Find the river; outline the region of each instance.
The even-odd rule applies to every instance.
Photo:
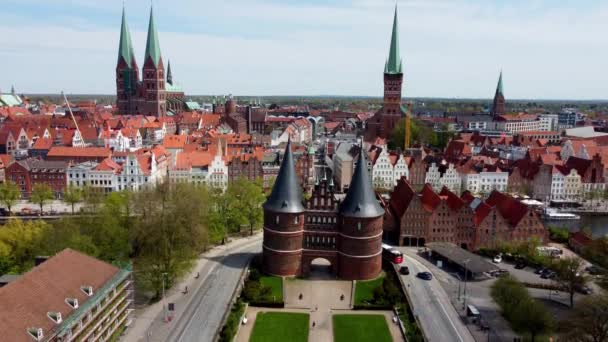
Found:
[[[594,216],[582,214],[580,220],[544,220],[545,226],[561,227],[568,228],[572,232],[579,231],[581,228],[588,227],[591,229],[594,238],[602,237],[608,235],[608,216]]]

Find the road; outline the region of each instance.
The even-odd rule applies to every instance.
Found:
[[[449,341],[472,342],[474,339],[466,326],[462,322],[460,317],[452,305],[446,293],[439,283],[434,277],[430,282],[416,277],[417,272],[431,272],[428,268],[413,258],[404,253],[404,261],[401,265],[407,265],[410,270],[410,275],[400,275],[404,281],[409,296],[412,302],[412,310],[415,316],[418,316],[421,327],[428,340],[432,342],[439,341]]]
[[[194,294],[184,313],[173,322],[167,341],[181,341],[185,342],[206,341],[212,341],[220,327],[224,312],[228,309],[228,305],[244,268],[253,255],[261,251],[261,240],[256,240],[214,262],[207,264],[203,270],[208,276]]]
[[[171,289],[167,291],[165,301],[156,303],[138,313],[134,325],[128,329],[122,341],[154,342],[171,341],[196,342],[201,341],[208,342],[213,340],[220,327],[223,316],[226,311],[244,268],[252,257],[257,253],[261,252],[262,240],[260,233],[255,236],[234,241],[224,246],[218,246],[201,258],[192,273]],[[170,302],[175,303],[175,311],[170,323],[163,320],[162,305]],[[187,294],[182,293],[184,286],[188,286],[189,290]],[[200,279],[195,278],[196,273],[200,273]]]

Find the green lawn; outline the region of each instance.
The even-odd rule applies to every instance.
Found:
[[[384,315],[333,315],[334,342],[391,342],[392,340],[386,320]]]
[[[303,313],[262,312],[257,314],[256,321],[251,335],[250,342],[283,342],[287,341],[292,342],[307,342],[309,331],[309,314]]]
[[[386,274],[382,273],[378,278],[372,280],[364,281],[357,281],[355,291],[355,305],[365,305],[367,301],[371,301],[373,299],[373,295],[374,289],[381,285]]]
[[[277,299],[273,300],[276,302],[282,302],[283,300],[283,296],[282,279],[281,277],[269,276],[261,276],[260,281],[263,286],[267,286],[271,288],[272,290],[272,296]]]

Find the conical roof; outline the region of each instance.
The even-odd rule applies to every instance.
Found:
[[[291,142],[288,140],[283,160],[280,167],[279,172],[271,193],[269,197],[263,206],[264,210],[280,213],[301,213],[305,210],[302,204],[302,193],[300,185],[298,184],[294,161],[291,149]]]
[[[500,94],[504,96],[503,89],[502,73],[502,69],[500,72],[498,84],[497,85],[496,94]]]
[[[146,49],[144,61],[149,57],[151,58],[155,66],[158,66],[161,55],[159,41],[154,18],[153,13],[153,8],[151,8],[147,38]]]
[[[129,67],[132,67],[133,51],[130,34],[127,23],[126,19],[126,15],[124,7],[123,7],[121,27],[120,41],[119,43],[118,62],[120,62],[121,57]]]
[[[170,61],[168,61],[167,71],[166,82],[172,85],[173,85],[172,76]]]
[[[402,62],[400,57],[399,48],[398,20],[398,16],[397,5],[395,5],[394,21],[393,24],[391,40],[389,54],[388,59],[385,65],[385,73],[392,74],[398,74],[402,73]]]
[[[367,168],[367,162],[365,156],[365,151],[361,147],[356,167],[348,192],[344,200],[340,206],[340,213],[344,216],[348,217],[367,218],[372,218],[384,215],[384,210],[379,204],[372,187]]]

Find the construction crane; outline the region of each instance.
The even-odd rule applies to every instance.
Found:
[[[410,101],[406,103],[407,107],[407,110],[405,114],[405,129],[404,146],[404,150],[406,150],[410,147],[411,133],[411,120],[412,106],[412,102]]]
[[[71,108],[70,104],[64,92],[62,90],[62,94],[65,102],[68,108],[71,118],[74,123],[76,130],[75,134],[78,134],[78,139],[73,143],[73,147],[85,147],[84,139],[79,128],[72,111]]]

